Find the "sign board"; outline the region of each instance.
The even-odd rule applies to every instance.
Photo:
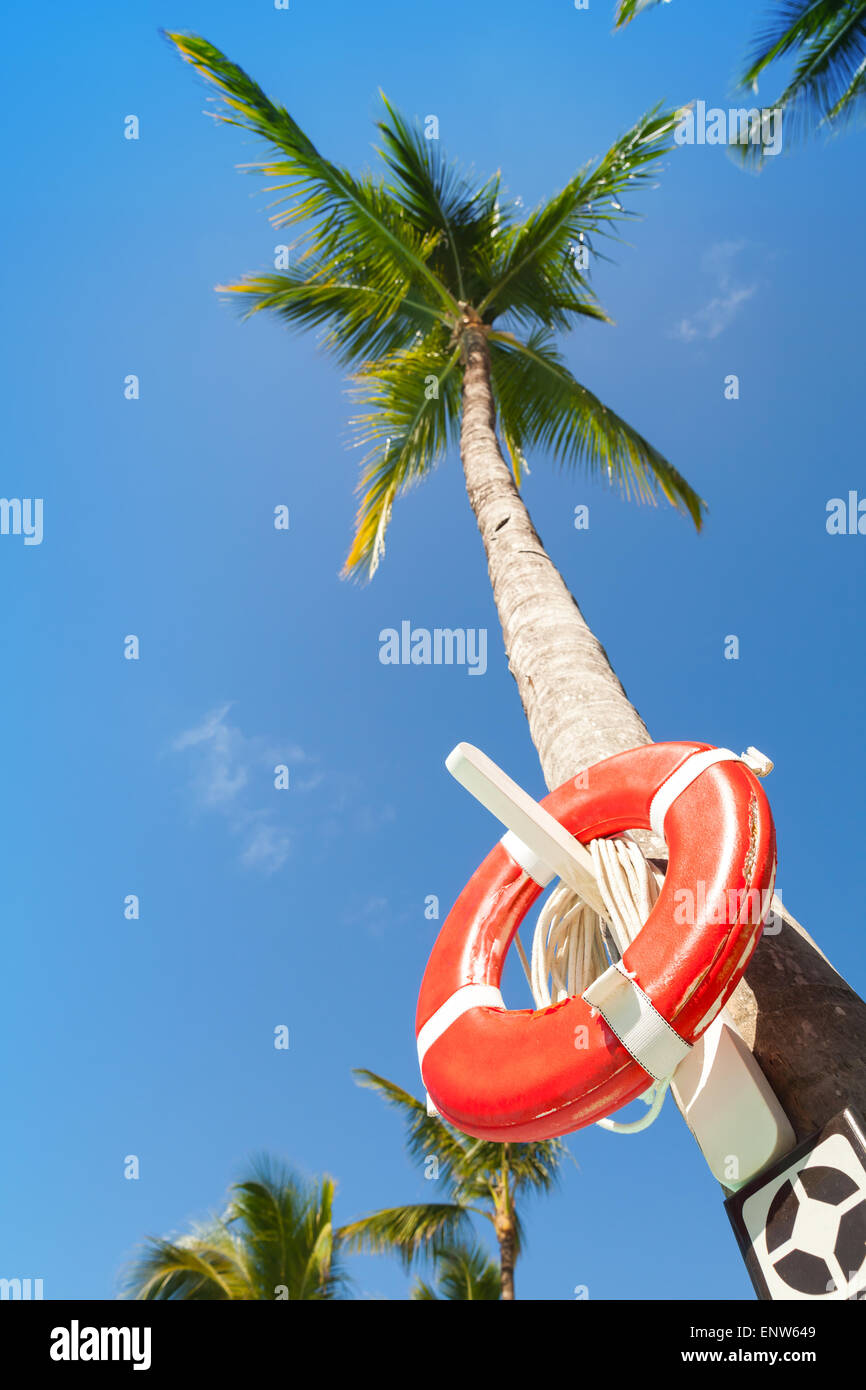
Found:
[[[796,1147],[728,1198],[725,1205],[758,1296],[764,1300],[866,1300],[866,1125],[857,1110],[845,1109],[812,1138]]]

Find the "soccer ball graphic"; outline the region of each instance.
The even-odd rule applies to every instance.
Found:
[[[862,1143],[862,1132],[846,1113],[831,1122],[810,1148],[805,1146],[791,1155],[790,1162],[742,1200],[740,1220],[763,1281],[762,1297],[778,1300],[866,1300],[866,1145]]]
[[[812,1162],[795,1174],[786,1177],[772,1199],[766,1218],[766,1257],[775,1274],[790,1291],[788,1297],[820,1298],[829,1296],[858,1298],[866,1289],[866,1231],[866,1198],[851,1174],[839,1168]]]

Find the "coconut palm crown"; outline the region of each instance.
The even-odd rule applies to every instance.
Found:
[[[215,1216],[176,1238],[152,1238],[128,1265],[121,1279],[124,1297],[145,1301],[323,1301],[345,1296],[348,1281],[333,1223],[334,1180],[327,1176],[308,1183],[287,1169],[263,1157],[253,1163],[249,1177],[231,1186],[228,1205],[222,1216]]]
[[[285,108],[271,101],[244,71],[201,37],[172,33],[167,38],[221,95],[214,118],[260,135],[273,149],[269,158],[249,167],[275,180],[275,226],[297,229],[290,268],[254,275],[220,288],[239,296],[248,314],[270,309],[293,327],[322,329],[326,348],[351,371],[359,413],[354,422],[355,441],[363,450],[356,531],[344,572],[369,578],[381,559],[394,500],[431,470],[458,436],[466,339],[480,330],[486,338],[499,431],[518,485],[529,449],[540,446],[561,464],[585,466],[643,501],[662,495],[700,525],[703,503],[682,476],[643,436],[573,377],[557,345],[556,335],[584,317],[608,321],[591,288],[588,270],[599,238],[614,235],[615,225],[635,214],[622,204],[652,180],[676,123],[676,112],[649,111],[598,160],[577,172],[559,192],[520,219],[515,204],[501,197],[500,175],[480,183],[440,154],[438,140],[411,126],[382,95],[383,116],[379,123],[381,171],[356,176],[326,159]]]

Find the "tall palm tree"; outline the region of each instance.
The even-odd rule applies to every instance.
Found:
[[[474,1140],[427,1113],[426,1104],[390,1081],[362,1068],[357,1071],[360,1083],[377,1091],[403,1115],[409,1155],[425,1168],[425,1173],[446,1200],[405,1205],[377,1211],[340,1229],[339,1238],[347,1250],[396,1253],[408,1267],[421,1256],[433,1259],[442,1289],[477,1288],[472,1297],[515,1299],[515,1264],[525,1239],[518,1207],[521,1198],[533,1192],[548,1193],[556,1183],[563,1162],[572,1155],[559,1139],[522,1144]],[[483,1253],[464,1243],[473,1235],[473,1216],[491,1223],[498,1246],[500,1293],[492,1294],[493,1279]],[[426,1299],[432,1293],[412,1294]],[[451,1292],[448,1297],[468,1297]]]
[[[273,221],[298,229],[294,267],[229,285],[248,312],[272,311],[293,327],[324,329],[326,345],[340,363],[352,367],[362,412],[356,427],[367,452],[362,466],[357,527],[345,571],[370,576],[380,561],[395,499],[427,474],[458,437],[466,487],[481,535],[509,662],[548,786],[554,788],[601,759],[652,740],[539,537],[519,493],[526,452],[536,446],[566,465],[579,465],[642,500],[663,496],[700,526],[704,504],[683,477],[644,437],[570,374],[554,336],[585,318],[607,321],[588,280],[597,243],[631,213],[621,203],[652,179],[678,120],[675,112],[646,114],[596,162],[575,174],[559,192],[521,219],[499,196],[499,178],[476,185],[386,103],[379,127],[383,172],[356,177],[324,157],[284,107],[271,101],[245,72],[203,38],[174,33],[167,37],[222,98],[213,116],[263,138],[271,155],[255,168],[274,179],[281,202]],[[839,1096],[866,1109],[866,1070],[856,1037],[866,1035],[866,1007],[788,913],[779,935],[764,936],[730,1008],[800,1137],[810,1134],[839,1110]]]
[[[458,1244],[444,1250],[435,1257],[435,1279],[433,1284],[417,1279],[410,1292],[410,1299],[417,1301],[447,1300],[452,1301],[498,1301],[503,1297],[500,1269],[489,1257],[484,1249],[477,1245]]]
[[[282,204],[272,221],[298,229],[294,267],[221,287],[239,296],[247,314],[270,310],[294,327],[325,329],[325,344],[341,364],[351,365],[360,413],[356,422],[357,440],[364,450],[356,531],[345,572],[369,578],[380,562],[394,502],[401,493],[425,477],[458,437],[468,495],[481,533],[509,660],[548,782],[555,786],[597,759],[648,740],[647,732],[536,533],[518,489],[528,449],[544,447],[561,464],[582,467],[644,500],[660,493],[700,525],[703,503],[683,477],[645,438],[571,375],[554,338],[582,317],[606,321],[589,282],[589,260],[599,239],[632,214],[622,205],[656,174],[676,121],[675,113],[648,113],[593,166],[576,173],[560,192],[519,221],[513,205],[499,198],[499,178],[475,185],[386,102],[379,128],[384,174],[355,177],[326,159],[283,107],[271,102],[252,79],[203,38],[170,34],[179,51],[222,95],[214,117],[264,137],[274,154],[255,168],[274,179]]]
[[[797,56],[794,70],[782,93],[771,105],[782,109],[784,119],[790,119],[789,134],[807,134],[819,124],[831,129],[863,114],[866,91],[866,0],[777,0],[757,39],[740,84],[758,91],[758,79],[772,63],[790,54]],[[619,0],[616,12],[616,27],[623,27],[643,11],[658,4],[661,0]],[[758,147],[746,146],[744,152],[753,152]]]
[[[262,1158],[253,1165],[250,1177],[231,1186],[225,1214],[194,1226],[189,1233],[176,1239],[152,1238],[130,1264],[122,1277],[123,1296],[137,1300],[210,1301],[291,1300],[316,1301],[337,1299],[346,1289],[348,1281],[342,1261],[340,1241],[333,1228],[334,1181],[326,1176],[306,1184],[289,1170]]]

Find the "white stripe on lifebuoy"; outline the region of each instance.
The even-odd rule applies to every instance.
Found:
[[[664,839],[664,822],[670,807],[683,791],[694,782],[701,773],[714,764],[725,761],[743,761],[740,757],[728,749],[715,748],[692,754],[662,785],[653,797],[650,807],[650,820],[653,831]]]
[[[480,1006],[488,1006],[506,1008],[499,988],[485,984],[469,984],[460,988],[451,995],[428,1020],[418,1033],[417,1044],[419,1067],[423,1064],[424,1056],[435,1041],[444,1034],[454,1021],[470,1009]]]

